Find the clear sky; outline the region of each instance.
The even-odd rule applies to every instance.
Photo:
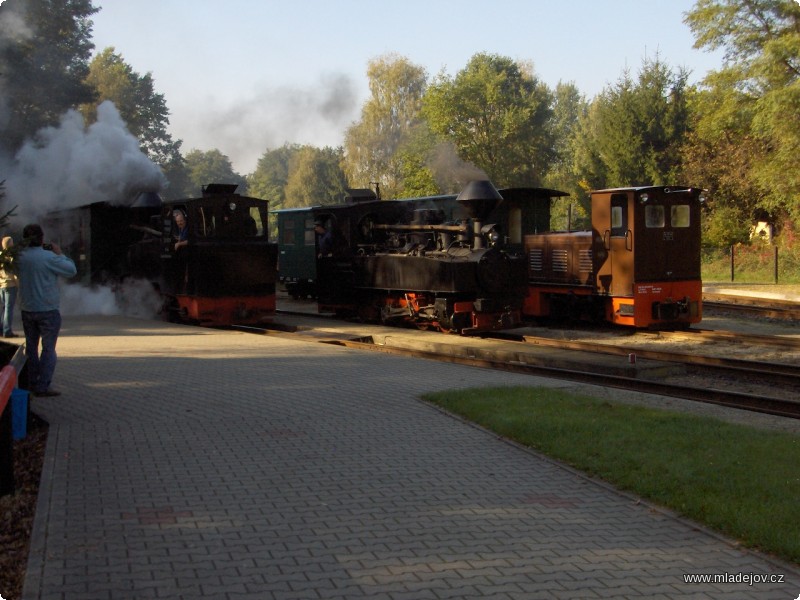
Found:
[[[426,69],[431,77],[443,70],[453,76],[477,53],[486,52],[532,63],[537,76],[552,88],[560,82],[572,82],[589,98],[616,82],[627,68],[636,76],[644,58],[657,55],[671,67],[691,70],[690,82],[700,81],[709,70],[721,67],[721,54],[693,49],[693,35],[683,22],[684,14],[694,6],[694,0],[331,0],[94,0],[101,10],[94,16],[93,38],[97,52],[111,45],[138,74],[152,73],[157,92],[164,94],[170,113],[170,133],[183,141],[182,151],[218,149],[229,157],[238,173],[251,173],[260,155],[287,142],[321,146],[342,144],[344,130],[357,119],[368,96],[367,61],[393,52]]]

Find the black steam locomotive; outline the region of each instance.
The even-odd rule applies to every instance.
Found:
[[[44,224],[48,233],[65,248],[67,254],[76,258],[79,281],[87,285],[110,285],[119,289],[124,281],[148,280],[163,300],[162,312],[169,320],[211,326],[260,323],[274,315],[277,272],[277,244],[270,242],[268,236],[268,201],[235,194],[236,185],[213,184],[203,187],[202,197],[164,203],[156,194],[142,194],[132,206],[112,206],[106,203],[98,203],[50,214]],[[180,231],[179,222],[185,222],[184,232]]]
[[[320,311],[355,316],[370,322],[411,324],[420,328],[466,333],[508,328],[518,325],[526,291],[527,270],[522,233],[549,227],[549,197],[564,193],[538,188],[521,188],[499,192],[488,180],[469,183],[460,194],[397,200],[380,200],[368,190],[353,191],[345,204],[277,211],[282,279],[292,295],[316,294]],[[330,250],[320,247],[320,235],[314,233],[314,225],[322,225],[331,239]]]

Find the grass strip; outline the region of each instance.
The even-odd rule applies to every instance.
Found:
[[[427,394],[424,399],[499,434],[627,491],[672,510],[737,540],[745,545],[800,564],[800,435],[763,430],[683,413],[605,401],[548,388],[517,388],[487,388]]]

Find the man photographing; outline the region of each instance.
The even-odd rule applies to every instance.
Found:
[[[50,388],[57,360],[56,345],[61,325],[59,284],[58,277],[71,278],[78,272],[74,262],[62,254],[61,248],[56,244],[43,244],[44,234],[42,228],[37,224],[28,224],[23,230],[23,249],[18,258],[20,303],[22,320],[26,341],[26,353],[29,378],[29,386],[34,396],[57,396],[61,393]],[[38,352],[41,340],[41,354]]]

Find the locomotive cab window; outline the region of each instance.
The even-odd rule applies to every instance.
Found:
[[[645,208],[645,225],[649,228],[663,228],[665,225],[665,210],[663,205],[647,205]]]
[[[195,222],[193,229],[197,236],[202,237],[208,237],[213,236],[215,228],[215,219],[212,211],[208,211],[203,207],[199,207],[191,217]]]
[[[619,206],[613,206],[611,214],[611,225],[612,229],[618,229],[622,227],[622,220],[623,208]]]
[[[690,226],[690,206],[686,204],[676,205],[671,207],[670,222],[672,227],[679,228],[686,228]]]
[[[261,210],[256,206],[251,206],[249,210],[249,218],[245,219],[249,227],[246,232],[255,237],[264,235],[264,222],[262,218]]]
[[[611,235],[615,237],[624,237],[628,231],[627,204],[627,195],[623,194],[616,194],[611,197]]]

